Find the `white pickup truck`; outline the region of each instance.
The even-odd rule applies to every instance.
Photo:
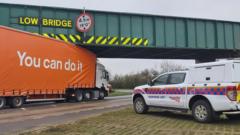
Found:
[[[133,104],[135,112],[140,114],[148,112],[149,107],[155,107],[171,109],[177,109],[187,111],[191,110],[194,118],[199,122],[210,122],[218,118],[220,114],[224,113],[230,116],[233,116],[230,114],[239,114],[240,108],[240,60],[230,60],[226,61],[196,64],[190,67],[185,71],[171,72],[159,75],[159,76],[152,80],[149,84],[141,86],[135,87],[133,93]]]

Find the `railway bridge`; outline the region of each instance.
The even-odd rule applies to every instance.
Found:
[[[210,61],[219,58],[231,58],[240,56],[240,22],[235,22],[203,19],[163,16],[136,14],[119,13],[113,12],[90,11],[86,11],[91,17],[93,24],[89,31],[85,32],[79,31],[76,27],[76,23],[82,10],[62,8],[25,5],[7,4],[0,3],[0,25],[2,25],[26,31],[40,34],[44,36],[73,43],[86,48],[94,52],[100,58],[127,58],[166,59],[195,59],[201,61]],[[11,35],[9,35],[9,39],[11,40]]]

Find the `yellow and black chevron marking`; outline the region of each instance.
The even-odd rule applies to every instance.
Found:
[[[148,39],[140,38],[132,38],[132,45],[140,46],[141,45],[147,46],[149,42]]]
[[[129,37],[121,37],[121,44],[124,45],[131,45],[131,38]]]
[[[148,46],[149,42],[149,40],[148,39],[144,39],[143,41],[143,45],[146,46]]]
[[[121,44],[124,45],[133,45],[138,46],[142,45],[147,46],[149,42],[148,39],[142,38],[135,38],[125,37],[121,37]]]
[[[95,38],[95,36],[88,36],[84,38],[83,43],[84,44],[94,44]]]
[[[84,43],[86,44],[90,44],[103,45],[119,45],[119,42],[118,37],[113,37],[107,36],[109,37],[101,36],[96,36],[98,37],[92,36],[87,36],[85,39]]]
[[[56,34],[50,33],[52,34],[46,33],[44,33],[40,35],[42,35],[46,37],[54,38],[56,39],[66,41],[64,42],[80,43],[88,45],[121,45],[125,45],[144,46],[148,46],[149,42],[149,40],[144,38],[139,38],[133,37],[135,38],[127,37],[121,37],[119,40],[119,37],[115,36],[87,36],[84,38],[79,35],[75,35],[69,34],[71,35],[60,34]]]
[[[108,43],[106,44],[111,45],[119,45],[119,38],[118,37],[114,37],[108,36]]]
[[[44,34],[40,34],[46,37],[54,38],[60,40],[62,40],[66,42],[79,43],[82,41],[82,37],[79,35],[75,35],[69,34],[71,35],[60,34],[56,34],[50,33],[52,34],[46,33],[42,33]]]

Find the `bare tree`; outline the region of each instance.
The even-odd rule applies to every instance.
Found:
[[[176,64],[172,62],[166,61],[164,61],[160,63],[158,67],[160,73],[163,73],[175,71],[181,71],[185,69],[187,69],[183,66],[178,64]]]
[[[165,61],[161,63],[160,62],[159,66],[151,69],[146,69],[142,71],[137,73],[133,73],[125,75],[115,75],[110,83],[112,84],[113,88],[119,88],[123,89],[126,88],[131,89],[135,87],[136,86],[140,85],[145,84],[149,81],[157,76],[162,73],[174,71],[177,71],[184,70],[184,67],[180,65],[171,62]]]

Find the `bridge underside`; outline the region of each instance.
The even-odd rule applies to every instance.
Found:
[[[212,61],[219,58],[233,58],[240,57],[240,51],[235,50],[217,49],[184,49],[178,48],[180,49],[172,48],[167,48],[169,49],[163,48],[151,48],[137,47],[131,48],[133,47],[116,46],[112,47],[106,46],[98,46],[90,45],[88,46],[85,45],[81,46],[93,52],[100,58],[126,58],[147,59],[195,59],[203,61]]]

